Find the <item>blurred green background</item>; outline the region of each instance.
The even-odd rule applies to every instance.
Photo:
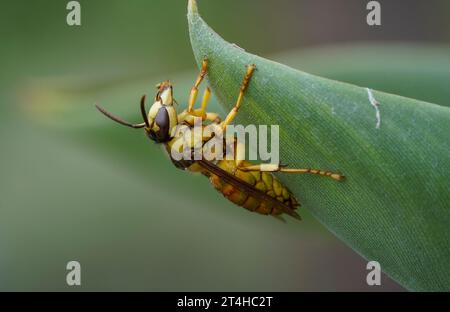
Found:
[[[0,15],[1,51],[0,101],[1,171],[0,191],[0,290],[176,290],[181,291],[218,290],[239,291],[356,290],[371,291],[404,289],[384,275],[379,288],[366,285],[366,261],[337,239],[302,208],[303,222],[290,221],[284,224],[272,218],[252,214],[228,202],[215,192],[203,177],[185,173],[173,167],[162,151],[139,131],[120,127],[102,117],[92,108],[95,102],[130,120],[139,120],[138,101],[142,94],[153,95],[155,83],[169,78],[175,83],[175,96],[183,108],[197,69],[190,46],[186,18],[187,1],[175,0],[143,1],[95,0],[81,1],[82,26],[67,26],[66,0],[2,1]],[[316,74],[445,105],[449,100],[450,52],[450,3],[444,0],[423,1],[409,0],[382,1],[382,27],[369,27],[366,23],[366,0],[329,0],[279,1],[261,0],[237,1],[199,0],[200,11],[207,22],[226,39],[252,52]],[[82,287],[66,286],[66,263],[71,260],[80,261],[82,269]],[[214,100],[211,109],[222,111]]]

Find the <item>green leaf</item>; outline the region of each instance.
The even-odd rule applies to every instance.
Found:
[[[258,69],[252,80],[236,122],[243,124],[280,124],[280,155],[282,162],[294,167],[314,167],[343,172],[348,179],[341,183],[315,176],[301,175],[278,175],[298,197],[303,205],[330,230],[368,260],[378,261],[385,272],[410,290],[450,290],[450,196],[449,185],[450,159],[449,155],[450,109],[446,107],[372,90],[373,97],[379,102],[381,125],[377,128],[376,110],[370,101],[368,89],[315,76],[248,53],[236,46],[225,41],[208,26],[198,14],[196,1],[190,0],[188,18],[192,46],[198,65],[206,55],[209,59],[208,81],[220,103],[228,110],[234,105],[247,64],[254,63]]]
[[[450,46],[414,44],[410,43],[395,43],[385,44],[379,42],[375,43],[362,43],[326,46],[315,48],[288,51],[274,56],[274,59],[295,68],[300,68],[310,73],[363,86],[371,86],[373,89],[426,101],[445,106],[450,106],[450,90],[449,86],[450,76]]]

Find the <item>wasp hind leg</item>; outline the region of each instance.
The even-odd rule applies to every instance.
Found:
[[[250,80],[256,68],[256,65],[252,64],[247,66],[247,70],[246,75],[245,75],[241,84],[239,95],[235,105],[231,111],[230,111],[225,119],[221,125],[223,131],[224,130],[225,130],[228,125],[233,121],[237,114],[239,109],[240,109],[244,95],[247,89],[250,82]]]
[[[257,165],[240,166],[239,169],[243,171],[250,171],[273,172],[295,173],[300,174],[316,174],[322,176],[329,177],[335,180],[340,181],[344,180],[345,176],[341,175],[341,174],[329,171],[316,169],[306,168],[287,168],[286,166],[277,164],[259,164]]]

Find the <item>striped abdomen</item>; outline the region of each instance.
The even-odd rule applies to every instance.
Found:
[[[237,169],[234,160],[221,160],[216,164],[222,169],[234,175],[248,184],[274,198],[294,211],[299,205],[293,194],[270,172],[248,171],[244,171]],[[237,188],[225,182],[219,176],[212,174],[210,180],[214,187],[232,202],[249,210],[263,214],[280,215],[283,211],[281,207],[276,205],[271,201],[264,200],[256,198]],[[250,165],[249,162],[244,161],[241,165]]]

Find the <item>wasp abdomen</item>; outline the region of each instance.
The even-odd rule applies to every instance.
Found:
[[[242,171],[237,168],[234,160],[221,160],[216,164],[222,169],[234,175],[256,189],[263,192],[292,209],[296,209],[299,205],[296,199],[286,186],[284,186],[271,172],[249,171]],[[223,181],[220,176],[212,174],[210,180],[214,187],[232,202],[251,211],[267,215],[278,215],[283,212],[281,207],[276,205],[271,201],[262,199],[255,197],[236,187]],[[251,163],[243,161],[242,165],[248,165]]]

